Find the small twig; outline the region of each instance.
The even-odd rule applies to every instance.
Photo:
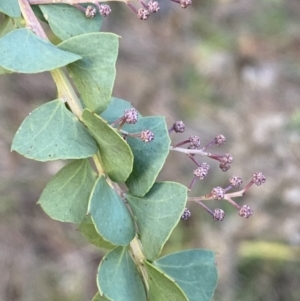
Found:
[[[178,147],[170,146],[170,150],[173,151],[181,152],[187,154],[197,154],[203,156],[211,156],[211,154],[202,150],[201,148],[200,150],[194,149],[190,149],[182,148]]]
[[[46,40],[48,40],[48,39],[42,27],[38,21],[37,21],[36,17],[31,8],[29,4],[28,0],[19,0],[19,4],[21,11],[26,23],[26,27],[31,29],[35,34],[42,38]]]
[[[196,197],[188,197],[188,201],[192,202],[205,201],[212,200],[216,200],[211,196],[213,195],[209,194],[207,195]],[[241,197],[245,195],[245,189],[243,189],[239,191],[226,194],[225,195],[224,199],[228,201],[229,199],[237,197]]]

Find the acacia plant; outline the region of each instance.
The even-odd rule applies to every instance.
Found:
[[[229,193],[230,189],[239,188],[242,182],[241,178],[232,175],[226,188],[216,187],[199,197],[188,197],[188,193],[197,180],[203,180],[209,171],[209,165],[198,160],[204,157],[219,161],[221,170],[228,171],[233,160],[230,154],[214,154],[207,151],[210,147],[222,145],[226,139],[221,133],[200,149],[199,136],[188,137],[176,145],[171,145],[170,135],[184,132],[185,126],[182,121],[177,121],[168,129],[165,118],[160,116],[143,116],[133,108],[130,102],[111,96],[116,72],[115,66],[117,58],[119,38],[116,34],[100,32],[102,18],[110,13],[110,7],[98,1],[77,0],[0,0],[0,11],[5,15],[0,25],[0,73],[35,73],[50,71],[57,88],[57,98],[42,105],[26,117],[14,137],[11,149],[30,159],[41,161],[72,160],[55,175],[46,186],[38,202],[43,209],[52,219],[77,224],[80,232],[93,244],[108,251],[100,263],[97,275],[98,291],[93,300],[132,301],[187,301],[211,301],[217,281],[214,251],[200,249],[186,250],[160,257],[161,250],[178,222],[191,216],[186,202],[197,202],[217,221],[223,220],[225,214],[222,209],[211,210],[204,202],[213,199],[228,201],[237,208],[240,216],[247,218],[253,213],[248,205],[239,206],[233,199],[245,194],[252,184],[259,185],[266,181],[262,172],[254,173],[250,182],[242,190]],[[170,151],[178,151],[188,156],[196,165],[191,183],[188,187],[176,182],[155,182]],[[124,1],[143,21],[160,8],[156,1],[131,3]],[[39,21],[47,22],[53,33],[62,42],[57,45],[50,43]],[[183,8],[191,4],[191,0],[171,0]],[[120,183],[125,183],[126,189],[121,189]],[[70,80],[76,88],[75,92]]]

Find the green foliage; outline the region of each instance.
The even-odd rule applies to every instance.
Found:
[[[172,277],[185,293],[189,301],[208,301],[212,298],[217,282],[217,273],[214,252],[207,250],[189,250],[168,255],[155,261],[155,265]]]
[[[20,73],[37,73],[52,70],[61,67],[78,60],[82,58],[78,55],[70,52],[64,51],[60,49],[48,42],[37,36],[31,31],[29,29],[21,28],[22,29],[17,29],[7,34],[0,39],[0,65],[6,69]]]
[[[28,6],[24,19],[12,19],[20,16],[18,1],[1,0],[0,10],[7,15],[0,26],[0,75],[11,72],[34,73],[53,70],[52,75],[58,88],[58,98],[40,106],[24,119],[14,138],[11,149],[30,159],[44,161],[73,159],[74,161],[66,165],[49,181],[38,202],[45,212],[53,219],[77,224],[79,231],[93,245],[109,251],[101,261],[97,276],[98,292],[92,301],[209,301],[212,297],[217,277],[213,253],[205,250],[194,250],[177,253],[158,259],[159,254],[179,221],[186,206],[188,188],[176,182],[155,182],[169,153],[170,140],[165,118],[157,116],[143,117],[138,113],[138,123],[125,125],[124,111],[132,107],[131,103],[111,96],[116,73],[115,65],[118,53],[119,37],[112,33],[98,33],[102,20],[99,16],[92,20],[86,19],[81,12],[69,5],[41,5],[33,11],[26,0],[20,0],[23,6]],[[54,34],[63,41],[58,48],[28,29],[39,22],[35,14],[48,22]],[[65,66],[80,96],[79,100],[69,80],[55,69]],[[138,138],[141,132],[149,129],[154,135],[154,140],[147,143]],[[122,189],[127,184],[128,191]],[[119,187],[118,183],[126,184]]]
[[[12,145],[12,149],[18,152],[28,158],[40,161],[48,161],[60,159],[78,159],[90,157],[97,152],[97,146],[94,140],[87,130],[71,112],[67,110],[62,100],[58,99],[47,103],[34,110],[23,122],[15,135]]]
[[[78,229],[84,237],[88,239],[89,242],[96,246],[100,248],[108,249],[109,250],[115,248],[115,246],[108,242],[97,232],[94,224],[89,216],[86,216],[85,218],[80,225]]]
[[[143,197],[139,197],[129,194],[126,197],[130,205],[140,231],[141,242],[144,248],[144,255],[150,260],[157,258],[161,251],[163,246],[178,222],[181,215],[184,209],[187,197],[187,189],[181,184],[170,182],[162,182],[160,183],[155,183],[149,192]]]
[[[107,107],[111,99],[111,96],[116,73],[115,65],[118,53],[118,36],[110,33],[89,33],[72,38],[60,44],[59,48],[67,51],[71,51],[81,56],[81,60],[73,64],[69,64],[67,68],[77,88],[80,93],[85,106],[94,112],[99,113],[103,112]]]
[[[106,172],[113,181],[118,182],[124,182],[128,177],[132,171],[133,165],[133,155],[131,149],[121,136],[104,120],[99,116],[98,116],[87,109],[85,109],[82,115],[82,121],[88,128],[94,137],[98,144],[102,163],[104,168]]]
[[[136,266],[129,253],[127,247],[118,247],[113,250],[106,255],[103,259],[98,269],[97,282],[100,292],[104,294],[108,298],[111,300],[120,301],[146,301],[146,295],[142,279],[138,271]]]
[[[128,245],[135,235],[135,229],[133,221],[129,212],[125,204],[114,189],[107,183],[105,178],[103,176],[98,178],[93,189],[89,202],[88,212],[91,216],[93,222],[98,233],[106,240],[115,245]]]
[[[178,285],[176,284],[174,280],[157,268],[148,262],[146,262],[146,266],[149,277],[149,301],[158,301],[162,300],[171,301],[189,301],[185,295]]]
[[[0,12],[2,12],[7,15],[11,17],[16,18],[20,17],[21,14],[19,4],[18,5],[18,0],[1,0],[0,5]]]
[[[138,124],[130,126],[131,131],[136,132],[140,132],[144,129],[149,129],[154,133],[155,139],[149,144],[145,143],[140,140],[128,137],[128,143],[132,150],[134,157],[133,171],[127,180],[126,183],[129,188],[131,193],[138,196],[144,196],[154,184],[155,180],[163,166],[169,152],[170,139],[164,117],[151,117],[140,118]],[[124,128],[129,130],[129,126],[125,126]]]
[[[45,19],[48,23],[53,32],[58,38],[62,40],[66,40],[72,37],[80,35],[91,32],[98,32],[101,27],[102,19],[100,15],[95,16],[93,19],[89,19],[84,16],[84,14],[73,6],[60,4],[62,5],[38,5],[41,10]],[[73,21],[76,20],[76,22]]]
[[[52,218],[64,222],[80,223],[86,215],[90,193],[96,179],[94,172],[88,160],[76,160],[63,168],[50,180],[43,192],[38,202],[46,213]]]

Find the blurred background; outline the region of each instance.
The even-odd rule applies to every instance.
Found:
[[[147,21],[140,21],[126,5],[112,2],[113,14],[104,20],[102,30],[113,32],[121,36],[114,96],[131,101],[143,115],[165,115],[170,127],[175,120],[184,120],[187,130],[184,134],[171,134],[173,144],[185,139],[190,135],[200,135],[203,146],[220,133],[226,136],[228,142],[220,148],[215,149],[216,153],[230,152],[235,157],[231,169],[225,173],[220,170],[217,163],[204,160],[211,165],[210,175],[202,182],[198,182],[189,196],[199,196],[209,193],[214,186],[226,187],[230,176],[239,174],[247,184],[253,172],[262,171],[268,179],[261,187],[254,186],[244,197],[236,199],[237,203],[250,205],[255,212],[249,220],[242,219],[231,205],[211,202],[207,204],[212,208],[222,207],[227,215],[223,222],[215,222],[199,205],[188,205],[193,215],[188,221],[180,222],[164,249],[163,254],[183,249],[194,248],[210,249],[216,252],[219,282],[213,301],[297,301],[300,297],[300,186],[299,181],[300,161],[300,0],[194,0],[193,5],[185,9],[168,0],[160,0],[161,10]],[[0,272],[0,301],[89,301],[96,292],[95,276],[98,265],[104,253],[86,242],[74,225],[56,222],[47,217],[36,203],[47,182],[65,163],[60,161],[45,163],[34,162],[9,151],[14,134],[22,121],[37,106],[56,98],[56,91],[50,73],[34,75],[22,75],[14,74],[0,77]],[[188,186],[193,177],[194,164],[183,154],[171,153],[158,179],[176,181]]]

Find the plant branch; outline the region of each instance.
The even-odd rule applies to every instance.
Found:
[[[73,113],[80,119],[83,110],[80,102],[70,82],[64,72],[60,68],[55,70],[51,71],[52,77],[56,84],[58,91],[58,97],[61,98],[68,103]],[[20,5],[22,13],[28,27],[32,29],[38,36],[44,39],[48,40],[48,39],[39,22],[33,12],[27,0],[19,0]],[[132,254],[135,261],[142,276],[147,291],[149,290],[148,279],[148,275],[143,263],[145,260],[145,258],[141,248],[140,242],[136,236],[130,244]],[[104,174],[104,172],[99,152],[93,156],[93,160],[97,170],[100,175]],[[110,179],[107,179],[110,185],[112,185]]]
[[[28,0],[19,0],[19,4],[21,11],[26,23],[26,27],[31,29],[33,32],[41,38],[48,40],[48,39],[42,27],[38,21],[36,17],[29,4]]]
[[[68,103],[73,113],[80,119],[83,110],[80,102],[69,80],[65,74],[61,69],[57,69],[50,72],[56,84],[58,91],[58,96]],[[30,6],[29,3],[32,4],[32,1],[28,0],[19,0],[20,5],[22,13],[28,27],[32,28],[37,35],[42,38],[48,40],[46,35]],[[141,248],[140,242],[136,236],[130,244],[131,250],[135,261],[141,273],[147,292],[149,289],[148,280],[148,275],[143,263],[146,260]],[[99,152],[93,156],[93,160],[95,164],[97,170],[100,176],[106,172],[104,172]],[[77,3],[85,3],[88,1],[84,0],[85,1],[77,1]],[[111,180],[107,179],[108,183],[112,186]],[[56,1],[56,3],[63,3],[63,0],[59,1]],[[70,2],[76,2],[74,1],[67,1]]]
[[[190,154],[197,154],[203,156],[211,156],[211,154],[207,152],[203,151],[203,149],[198,150],[196,149],[190,149],[182,148],[178,147],[170,146],[170,150],[173,151],[181,152],[187,154],[187,155]]]
[[[139,240],[136,236],[130,243],[131,250],[133,259],[137,266],[142,276],[143,281],[147,292],[149,291],[148,276],[147,270],[146,269],[144,265],[144,262],[146,259],[142,251],[141,245]]]
[[[53,79],[57,87],[58,93],[58,97],[62,99],[66,102],[67,102],[72,111],[77,118],[80,119],[83,109],[79,99],[76,94],[71,84],[66,75],[63,71],[62,69],[56,69],[51,71],[50,70]]]
[[[215,200],[210,194],[206,195],[197,197],[188,197],[187,201],[193,202],[204,201],[211,200]],[[242,190],[235,192],[225,194],[224,199],[226,200],[237,197],[241,197],[245,195],[245,189],[242,189]]]

